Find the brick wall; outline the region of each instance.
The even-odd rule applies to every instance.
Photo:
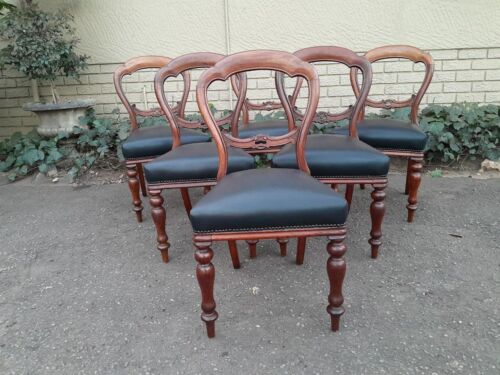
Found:
[[[450,104],[454,102],[500,103],[500,48],[480,48],[476,49],[429,50],[435,61],[435,72],[433,80],[422,102],[423,106],[431,103],[442,104]],[[117,107],[124,111],[115,93],[111,75],[118,64],[90,65],[79,81],[60,77],[56,82],[59,93],[63,100],[77,98],[94,98],[97,102],[96,109],[98,114],[110,114],[113,109]],[[16,131],[27,132],[38,124],[36,116],[22,110],[22,104],[31,100],[31,82],[16,72],[7,71],[0,74],[0,137],[4,137]],[[416,92],[423,77],[423,65],[404,61],[386,61],[373,64],[374,78],[370,96],[374,99],[388,98],[403,99]],[[320,75],[321,87],[320,110],[337,110],[350,104],[353,100],[347,69],[334,64],[317,64],[317,68]],[[156,107],[152,81],[155,73],[147,71],[127,77],[124,86],[131,100],[140,107]],[[274,88],[274,81],[267,72],[256,72],[249,75],[248,96],[256,101],[263,101],[277,98]],[[209,100],[220,109],[230,108],[230,93],[226,84],[218,83],[209,94]],[[182,88],[182,82],[169,80],[165,88],[168,99],[174,101],[179,99]],[[46,85],[41,85],[40,92],[42,99],[50,102],[50,88]],[[188,104],[188,111],[196,111],[193,83]],[[292,89],[294,82],[288,79],[285,85]],[[200,73],[195,71],[192,78],[196,80]],[[304,99],[297,104],[304,105]],[[301,98],[307,94],[303,90]]]

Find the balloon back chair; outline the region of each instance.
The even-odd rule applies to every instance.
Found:
[[[140,189],[144,197],[147,195],[143,171],[143,164],[171,150],[174,139],[169,126],[139,127],[138,116],[145,117],[159,117],[164,116],[160,109],[140,109],[129,101],[123,86],[124,77],[146,69],[158,69],[169,63],[172,59],[162,56],[141,56],[129,60],[117,68],[114,73],[114,84],[116,92],[128,113],[130,122],[130,136],[123,142],[122,149],[127,170],[128,184],[131,192],[134,212],[138,221],[142,223],[142,203],[140,197]],[[183,117],[185,105],[189,94],[187,84],[190,80],[189,74],[183,74],[184,89],[181,101],[171,110]],[[187,129],[183,131],[183,142],[188,143],[205,142],[209,141],[209,137],[204,134]]]
[[[157,248],[161,253],[164,263],[169,261],[169,245],[166,227],[166,211],[163,205],[164,200],[161,194],[164,189],[180,189],[187,213],[191,211],[191,203],[188,188],[201,187],[209,187],[217,183],[218,157],[216,145],[210,142],[191,144],[183,144],[183,130],[207,129],[204,121],[187,120],[169,106],[165,93],[164,86],[167,79],[187,74],[191,70],[211,67],[225,57],[215,53],[204,52],[187,54],[176,58],[157,72],[155,79],[155,92],[162,111],[165,115],[171,128],[172,140],[172,150],[144,165],[144,169],[152,211],[152,215],[157,233]],[[229,152],[229,172],[255,168],[255,162],[252,156],[240,149],[233,148]],[[236,269],[240,265],[235,242],[230,244],[231,255]],[[231,112],[215,122],[220,126],[231,123],[233,116]],[[189,92],[190,82],[185,83],[185,89]],[[240,82],[245,82],[244,76]]]
[[[432,57],[428,54],[415,47],[403,45],[389,45],[370,50],[363,56],[372,63],[380,60],[397,58],[409,60],[415,63],[423,63],[425,67],[423,82],[418,91],[408,99],[399,101],[389,99],[378,101],[367,98],[366,106],[383,109],[410,107],[411,108],[409,121],[401,121],[383,118],[375,119],[364,119],[364,110],[361,114],[358,129],[359,138],[364,142],[378,149],[387,155],[408,158],[405,192],[408,196],[407,213],[407,221],[412,223],[417,206],[417,195],[421,180],[421,174],[425,148],[428,136],[418,127],[418,110],[422,99],[432,79],[434,68]],[[357,79],[357,69],[352,69],[350,76],[352,86],[358,96],[360,92],[359,85]]]
[[[371,246],[371,258],[377,258],[382,234],[381,227],[385,209],[384,201],[385,195],[384,189],[387,185],[387,175],[389,168],[389,158],[379,151],[360,141],[357,134],[357,117],[362,110],[371,85],[372,73],[370,63],[364,58],[347,49],[333,46],[319,46],[307,48],[297,51],[294,55],[309,63],[322,62],[333,62],[342,64],[349,68],[355,68],[360,70],[364,78],[355,104],[340,113],[320,112],[315,113],[314,122],[319,123],[325,123],[347,119],[349,120],[348,135],[314,134],[309,136],[305,149],[305,156],[312,175],[319,180],[334,187],[339,184],[346,184],[346,200],[351,203],[354,184],[370,184],[374,187],[370,209],[372,223],[369,242]],[[276,154],[272,161],[272,166],[279,168],[297,168],[297,162],[294,148],[289,145]],[[294,116],[298,119],[303,119],[305,115],[298,111],[295,105],[302,83],[302,79],[298,78],[293,94],[289,98],[294,109]],[[305,248],[305,238],[299,238],[297,247],[296,264],[303,264]]]
[[[327,262],[327,272],[330,282],[330,290],[327,310],[331,317],[331,330],[339,330],[340,316],[344,313],[342,287],[346,266],[343,256],[346,251],[344,240],[346,233],[345,223],[348,211],[347,203],[344,198],[309,175],[309,170],[305,157],[305,146],[308,132],[316,110],[319,98],[319,82],[317,73],[313,66],[290,53],[264,50],[243,52],[228,56],[203,73],[199,79],[196,90],[196,98],[201,113],[211,132],[218,155],[217,185],[194,205],[189,217],[194,231],[195,258],[198,263],[196,273],[202,295],[201,318],[206,324],[208,337],[215,337],[215,322],[218,317],[214,295],[215,270],[212,260],[214,253],[211,247],[213,241],[251,240],[317,236],[326,236],[330,239],[326,249],[330,255]],[[283,136],[269,136],[265,139],[255,136],[251,139],[238,137],[221,131],[210,110],[207,95],[208,88],[214,81],[225,81],[233,75],[256,70],[278,71],[293,77],[302,77],[308,84],[308,103],[301,126],[293,129]],[[292,142],[296,149],[298,169],[284,169],[262,168],[242,171],[230,174],[230,149],[246,149],[257,146],[260,142],[265,142],[267,147],[281,147]],[[278,90],[280,101],[287,112],[291,112],[291,106],[286,97]],[[239,100],[234,113],[240,113],[244,101]]]

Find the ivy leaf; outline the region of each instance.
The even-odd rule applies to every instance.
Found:
[[[47,164],[43,163],[38,166],[39,173],[40,172],[44,174],[48,171],[48,167]]]
[[[24,153],[22,158],[24,162],[31,166],[40,160],[43,160],[44,154],[44,153],[38,150],[34,149],[31,149]]]

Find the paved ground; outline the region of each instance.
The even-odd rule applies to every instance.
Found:
[[[405,223],[403,176],[392,176],[387,199],[384,242],[380,258],[375,261],[368,258],[369,192],[357,190],[349,222],[348,273],[345,284],[346,310],[341,331],[336,334],[329,331],[329,317],[325,311],[327,290],[325,239],[317,239],[309,243],[305,264],[299,268],[293,264],[294,249],[287,258],[280,258],[276,243],[270,241],[259,244],[259,258],[249,261],[245,246],[240,246],[242,269],[233,271],[225,245],[216,246],[216,296],[219,314],[216,339],[208,340],[199,318],[199,292],[195,276],[189,224],[180,204],[180,193],[167,193],[171,242],[171,263],[163,265],[154,246],[154,232],[147,208],[145,223],[137,224],[130,211],[128,189],[125,184],[86,187],[9,185],[0,187],[0,374],[196,374],[500,374],[500,179],[476,180],[468,178],[425,178],[422,186],[421,205],[413,225]]]

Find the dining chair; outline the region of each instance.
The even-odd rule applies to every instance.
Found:
[[[327,261],[327,272],[330,283],[327,310],[331,317],[331,330],[339,330],[340,317],[344,313],[342,287],[346,266],[343,258],[346,248],[344,243],[348,205],[342,196],[310,176],[304,150],[309,129],[317,107],[319,96],[319,82],[317,72],[312,65],[287,52],[260,50],[236,53],[223,59],[203,73],[199,79],[196,90],[196,98],[202,116],[208,126],[218,153],[217,185],[194,205],[189,216],[194,232],[193,241],[196,248],[195,257],[197,264],[196,273],[202,295],[201,318],[206,325],[208,337],[215,337],[215,322],[218,317],[214,295],[215,268],[212,262],[214,253],[211,247],[213,241],[251,240],[317,236],[328,236],[327,251],[330,255]],[[292,77],[301,76],[308,84],[308,101],[301,127],[296,127],[283,136],[269,136],[263,140],[256,136],[252,139],[239,137],[221,131],[210,111],[207,95],[208,88],[214,81],[226,81],[230,76],[256,70],[268,70],[282,72]],[[281,147],[290,143],[295,144],[298,169],[257,168],[229,174],[230,149],[247,149],[252,141],[257,144],[262,141],[269,147]],[[291,113],[291,105],[279,89],[278,95],[286,112]],[[239,100],[234,113],[239,113],[244,103]]]
[[[405,100],[397,100],[387,99],[378,101],[368,98],[365,106],[383,109],[389,109],[411,107],[409,121],[402,121],[384,118],[364,119],[365,111],[360,114],[360,120],[358,124],[358,132],[360,140],[376,148],[387,155],[408,158],[407,167],[405,193],[408,197],[407,212],[407,221],[412,223],[417,206],[417,195],[421,180],[421,174],[423,166],[424,151],[427,141],[427,134],[418,127],[418,112],[421,101],[432,79],[434,68],[433,60],[430,55],[415,47],[404,45],[388,45],[373,49],[365,53],[364,57],[372,63],[387,59],[402,59],[409,60],[415,63],[423,63],[425,68],[424,78],[418,92]],[[357,69],[353,68],[350,73],[351,84],[357,95],[359,95],[359,84],[357,80]]]
[[[313,122],[324,123],[349,119],[348,135],[320,134],[309,135],[305,149],[305,156],[312,176],[326,184],[336,186],[342,184],[346,184],[346,200],[351,204],[354,184],[371,184],[374,190],[371,195],[372,201],[370,206],[371,228],[369,242],[371,246],[371,257],[376,259],[381,245],[382,229],[382,223],[385,211],[385,189],[388,183],[389,157],[358,139],[357,128],[357,115],[362,112],[372,81],[372,70],[369,62],[364,58],[345,48],[332,46],[320,46],[305,48],[295,52],[294,55],[309,63],[323,62],[338,63],[342,64],[349,68],[359,69],[363,75],[363,81],[354,105],[339,113],[321,112],[316,112]],[[287,145],[272,158],[272,168],[298,168],[296,151],[293,146]],[[302,85],[302,80],[298,79],[293,93],[289,98],[294,111],[294,116],[298,119],[303,119],[304,115],[294,106]],[[299,238],[297,243],[296,264],[303,264],[306,244],[305,238]],[[284,74],[278,73],[282,80]]]
[[[172,150],[144,165],[144,170],[153,218],[157,234],[157,247],[160,252],[165,263],[169,261],[169,249],[170,245],[166,229],[166,211],[164,207],[164,200],[161,194],[165,189],[180,189],[187,213],[191,211],[191,203],[188,188],[203,187],[209,187],[216,184],[218,157],[216,146],[213,142],[183,144],[183,129],[207,129],[204,121],[184,119],[180,114],[176,114],[169,104],[165,94],[164,86],[167,79],[186,74],[191,70],[211,67],[224,58],[224,55],[208,52],[185,54],[172,60],[156,73],[154,84],[157,100],[171,128],[172,140]],[[231,147],[228,158],[228,171],[232,172],[255,168],[254,158],[243,150]],[[236,242],[231,242],[229,245],[234,267],[238,269],[239,263]],[[230,112],[216,121],[218,127],[231,123],[234,113]],[[183,85],[189,94],[190,81]],[[246,82],[244,77],[240,77],[242,83]]]
[[[115,89],[129,116],[130,126],[130,133],[127,139],[122,143],[122,150],[127,170],[128,184],[132,196],[133,210],[139,223],[143,220],[142,213],[143,209],[140,194],[141,190],[143,197],[147,195],[143,170],[143,164],[171,150],[174,140],[169,126],[139,127],[138,116],[145,117],[159,117],[164,116],[160,109],[140,109],[129,101],[123,86],[123,78],[142,70],[158,69],[169,63],[172,59],[162,56],[142,56],[130,59],[116,69],[113,76]],[[209,142],[209,137],[205,134],[188,129],[182,129],[182,143]],[[172,110],[183,117],[185,106],[189,93],[185,84],[182,98]],[[187,73],[183,77],[184,83],[189,82],[190,78]]]

